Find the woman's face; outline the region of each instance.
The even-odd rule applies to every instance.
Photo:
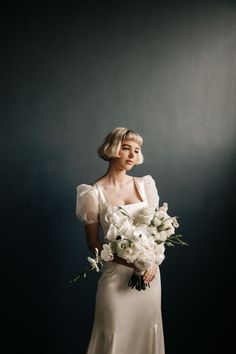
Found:
[[[140,146],[135,141],[131,140],[123,140],[121,144],[121,147],[118,154],[120,156],[117,158],[112,158],[117,165],[118,168],[118,166],[123,169],[130,170],[136,164],[140,150]]]

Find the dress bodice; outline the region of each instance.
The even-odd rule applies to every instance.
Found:
[[[105,219],[105,215],[109,206],[112,206],[106,193],[105,192],[103,187],[95,183],[96,189],[97,189],[98,197],[100,208],[100,216],[99,220],[104,234],[106,234],[109,227],[108,223]],[[132,218],[135,214],[135,213],[144,208],[147,204],[145,193],[143,187],[138,184],[137,183],[134,177],[133,178],[134,183],[142,200],[143,201],[128,204],[122,205],[121,204],[113,206],[114,208],[121,207],[125,209]]]
[[[107,211],[107,209],[111,204],[107,196],[102,187],[95,183],[96,184],[91,185],[85,184],[81,184],[77,186],[77,195],[76,214],[78,218],[86,224],[96,223],[100,223],[100,224],[105,235],[107,231],[109,226],[105,219],[105,215]],[[155,183],[154,179],[149,175],[141,177],[133,177],[135,185],[139,193],[140,197],[142,201],[130,204],[123,205],[119,205],[126,209],[132,218],[136,212],[147,206],[152,206],[157,207],[159,204],[159,197]]]

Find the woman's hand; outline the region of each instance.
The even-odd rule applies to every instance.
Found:
[[[150,268],[148,269],[150,270],[145,271],[144,275],[143,276],[144,283],[146,284],[150,282],[154,279],[157,268],[157,265],[155,264]]]

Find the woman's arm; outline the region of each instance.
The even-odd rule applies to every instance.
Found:
[[[89,224],[85,225],[85,229],[87,245],[90,251],[92,251],[95,255],[95,248],[96,248],[100,251],[101,251],[103,246],[101,242],[99,240],[99,223],[92,223],[94,224]]]
[[[124,259],[116,255],[115,254],[113,261],[111,262],[113,262],[127,266],[131,268],[135,269],[137,268],[133,265],[135,264],[129,263]]]

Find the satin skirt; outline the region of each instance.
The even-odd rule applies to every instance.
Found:
[[[94,321],[90,340],[86,354],[164,354],[164,341],[161,310],[161,287],[159,266],[154,279],[150,284],[150,288],[139,291],[128,287],[128,282],[133,272],[132,268],[112,262],[105,262],[101,276],[98,281],[95,309]]]

